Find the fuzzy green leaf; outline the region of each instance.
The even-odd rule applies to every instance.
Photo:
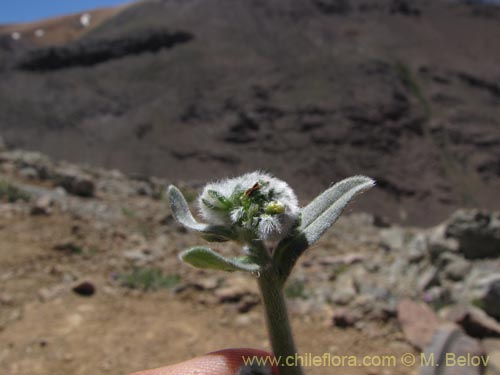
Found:
[[[169,204],[174,218],[182,225],[188,229],[199,232],[209,241],[221,242],[229,240],[233,237],[232,232],[228,229],[224,227],[211,225],[197,222],[194,218],[184,197],[178,188],[172,185],[170,185],[167,190]]]
[[[303,232],[309,245],[311,245],[318,240],[321,235],[337,220],[345,208],[352,200],[357,195],[369,189],[376,184],[373,179],[363,176],[355,176],[343,180],[326,190],[305,207],[301,211],[302,219],[299,231]]]
[[[196,268],[221,270],[230,272],[237,271],[255,272],[261,268],[256,264],[246,257],[242,257],[229,259],[222,256],[211,249],[206,247],[194,247],[180,253],[180,259],[185,262]]]
[[[274,254],[274,262],[276,266],[280,271],[281,281],[285,281],[298,258],[306,249],[316,242],[325,231],[335,223],[345,208],[352,200],[357,195],[369,189],[375,185],[374,180],[364,176],[354,176],[341,181],[325,191],[317,197],[308,205],[301,210],[301,223],[294,234],[284,239],[277,247]]]

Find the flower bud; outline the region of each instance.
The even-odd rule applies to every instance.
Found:
[[[200,212],[204,219],[210,224],[228,227],[236,234],[236,238],[244,242],[248,242],[257,239],[265,241],[278,241],[287,236],[294,227],[298,224],[299,210],[297,199],[292,189],[284,182],[268,174],[260,172],[252,172],[239,177],[207,184],[198,200]]]

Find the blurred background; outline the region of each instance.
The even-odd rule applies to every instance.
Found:
[[[481,320],[480,328],[461,325],[471,341],[490,352],[500,344],[473,340],[500,336],[498,325],[500,292],[500,199],[500,1],[418,0],[255,0],[19,1],[0,4],[0,319],[0,364],[10,374],[121,374],[182,359],[230,345],[267,347],[265,331],[251,328],[263,324],[257,292],[242,278],[201,272],[178,266],[177,252],[199,242],[175,224],[162,197],[166,184],[179,184],[191,203],[205,181],[261,169],[291,183],[303,205],[335,181],[358,173],[376,179],[378,187],[362,196],[327,238],[301,264],[287,294],[298,324],[300,349],[337,352],[378,353],[381,348],[394,355],[426,348],[430,338],[408,338],[408,332],[436,331],[429,322]],[[384,374],[419,373],[415,367],[392,369],[344,368],[346,374]],[[426,317],[419,328],[405,332],[403,321],[415,322],[420,315]],[[435,314],[444,307],[459,305],[466,310]],[[426,307],[399,303],[407,298]],[[325,369],[310,369],[311,374],[324,374]]]

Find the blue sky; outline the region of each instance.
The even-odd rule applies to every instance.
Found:
[[[64,14],[72,13],[95,8],[126,3],[133,0],[121,0],[0,0],[0,24],[19,22],[27,22],[41,19]]]
[[[133,1],[135,0],[45,0],[1,0],[0,5],[0,24],[19,22],[26,22],[38,20],[49,17],[82,11],[99,7],[117,5]],[[476,1],[496,4],[500,5],[500,0],[476,0]]]

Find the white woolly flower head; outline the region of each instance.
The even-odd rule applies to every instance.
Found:
[[[203,218],[210,224],[227,227],[237,234],[238,238],[246,241],[258,238],[264,241],[278,241],[286,236],[298,224],[299,214],[298,201],[292,189],[284,182],[266,173],[256,171],[238,177],[207,184],[198,200],[200,212]]]

